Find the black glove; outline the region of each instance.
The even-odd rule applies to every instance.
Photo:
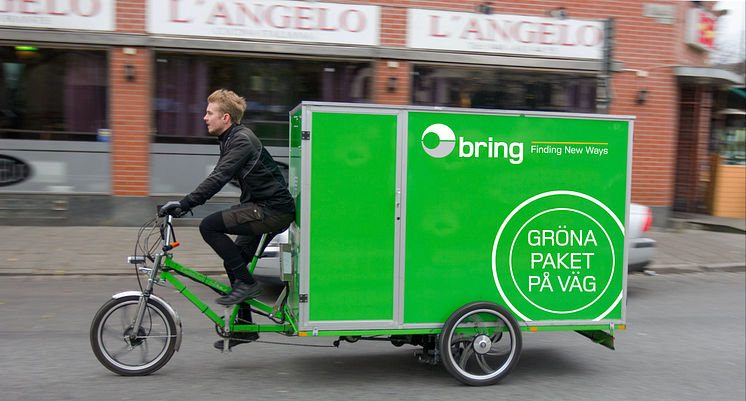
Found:
[[[188,212],[182,205],[180,201],[168,201],[167,203],[161,206],[158,212],[159,217],[163,217],[167,215],[171,215],[175,217],[180,217]]]

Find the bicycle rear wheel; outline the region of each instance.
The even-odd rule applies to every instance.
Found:
[[[173,318],[163,306],[152,300],[148,300],[147,307],[140,326],[136,336],[132,340],[133,327],[138,309],[140,296],[128,296],[111,300],[104,304],[97,313],[93,320],[90,331],[90,340],[93,351],[98,360],[108,369],[118,374],[128,376],[147,375],[156,371],[165,365],[173,355],[176,344],[176,324]]]
[[[468,385],[488,385],[496,383],[506,376],[516,365],[522,349],[522,338],[519,326],[511,314],[502,306],[489,302],[476,302],[461,307],[449,317],[442,330],[439,344],[441,357],[447,370],[458,380]]]

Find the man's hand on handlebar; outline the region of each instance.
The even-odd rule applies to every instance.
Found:
[[[179,201],[168,201],[167,203],[161,206],[158,212],[159,217],[165,217],[166,215],[170,215],[176,217],[181,217],[189,211],[184,209]]]

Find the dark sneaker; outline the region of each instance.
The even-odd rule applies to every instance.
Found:
[[[229,348],[233,348],[237,345],[255,341],[259,338],[259,334],[256,332],[239,332],[233,334],[233,337],[229,339]],[[223,350],[224,344],[224,340],[219,340],[214,343],[214,346],[216,349]]]
[[[252,284],[248,284],[238,280],[235,281],[232,291],[224,296],[217,299],[216,302],[221,305],[234,305],[259,296],[262,292],[260,284],[256,281]]]

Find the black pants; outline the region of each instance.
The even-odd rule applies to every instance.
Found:
[[[267,243],[277,234],[285,230],[295,219],[295,213],[281,213],[270,210],[253,203],[245,203],[212,214],[204,218],[200,225],[200,232],[203,238],[223,260],[225,268],[232,286],[236,279],[252,284],[254,280],[248,271],[247,264],[251,261],[260,241],[262,233],[270,233]],[[238,235],[234,243],[227,234]]]

